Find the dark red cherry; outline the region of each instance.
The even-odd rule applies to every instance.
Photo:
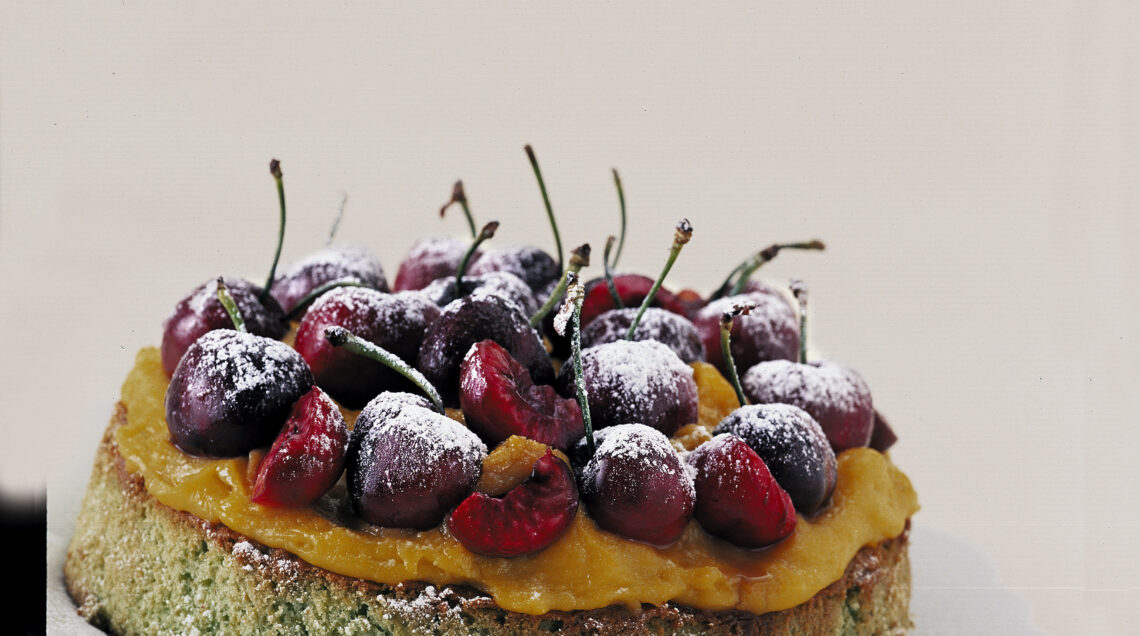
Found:
[[[632,422],[643,423],[669,436],[683,425],[697,421],[698,411],[697,391],[692,368],[687,365],[670,349],[659,342],[620,340],[583,350],[581,360],[592,421],[595,429]],[[556,386],[564,397],[576,395],[574,365],[563,364]]]
[[[250,495],[251,501],[263,505],[287,507],[305,506],[314,502],[334,485],[343,471],[349,432],[340,410],[330,397],[317,387],[313,387],[294,406],[287,421],[268,452],[258,466]]]
[[[707,353],[707,361],[717,367],[723,375],[727,373],[720,342],[720,322],[723,314],[731,311],[737,304],[751,304],[756,306],[747,314],[738,316],[733,320],[730,349],[738,370],[746,370],[760,362],[777,359],[796,360],[799,352],[800,339],[798,316],[781,294],[773,295],[762,293],[753,293],[721,298],[710,302],[695,314],[693,321],[700,334]]]
[[[483,340],[492,340],[503,346],[511,356],[526,368],[534,382],[538,384],[549,384],[553,382],[554,374],[550,359],[538,334],[521,314],[513,302],[494,296],[465,297],[450,304],[443,309],[439,317],[426,331],[416,366],[438,390],[448,404],[458,404],[460,366],[472,345]]]
[[[464,276],[462,280],[463,289],[461,294],[456,291],[456,280],[454,276],[437,279],[420,291],[425,297],[438,306],[442,307],[463,296],[481,297],[486,296],[498,296],[514,302],[518,307],[519,312],[528,318],[539,310],[539,304],[530,288],[514,274],[506,272],[491,272],[478,276]]]
[[[463,361],[460,370],[460,403],[467,425],[492,448],[514,434],[525,437],[564,451],[585,434],[581,411],[576,400],[563,398],[550,386],[534,384],[526,368],[512,357],[507,350],[493,340],[484,340],[472,346]]]
[[[782,540],[794,530],[797,520],[792,500],[769,471],[763,459],[742,440],[732,434],[721,434],[693,450],[687,460],[695,469],[694,483],[696,492],[695,517],[705,530],[740,547],[749,548],[760,548]]]
[[[581,323],[584,328],[600,314],[615,308],[609,289],[604,279],[599,278],[586,282],[586,295],[582,306]],[[638,274],[622,274],[614,277],[614,283],[619,297],[627,308],[638,308],[648,294],[654,283],[654,279]],[[654,298],[652,306],[662,308],[686,316],[685,306],[679,302],[674,294],[662,287]]]
[[[485,251],[477,262],[469,268],[470,274],[477,276],[493,272],[504,272],[512,274],[524,281],[534,293],[540,291],[552,281],[557,282],[561,275],[557,261],[544,250],[531,246],[515,246],[506,248]]]
[[[405,409],[381,424],[370,427],[352,454],[347,459],[346,478],[350,500],[355,512],[367,522],[381,526],[425,530],[438,526],[449,511],[470,493],[479,477],[487,449],[474,433],[450,418],[429,410],[414,407]]]
[[[859,374],[847,367],[825,360],[802,364],[780,359],[757,364],[747,371],[742,379],[743,390],[750,401],[757,404],[780,403],[795,405],[810,414],[818,423],[837,454],[849,448],[867,446],[870,441],[874,423],[874,413],[870,390]]]
[[[579,486],[581,496],[591,516],[602,529],[655,546],[664,547],[675,541],[693,515],[695,495],[693,483],[680,458],[665,435],[642,424],[621,424],[601,436],[595,453],[582,469]]]
[[[414,385],[400,374],[381,363],[332,345],[324,334],[329,326],[339,326],[389,351],[413,366],[427,327],[439,317],[440,310],[420,294],[412,292],[389,294],[362,287],[346,287],[332,290],[318,298],[307,311],[298,328],[294,346],[311,368],[317,384],[348,408],[359,408],[383,391],[416,391]]]
[[[699,333],[693,323],[683,316],[663,309],[651,307],[646,309],[634,332],[633,341],[652,340],[667,345],[685,364],[706,359],[705,347]],[[638,311],[635,307],[604,312],[582,330],[582,347],[587,348],[619,340],[623,340]]]
[[[898,438],[888,423],[877,410],[874,410],[874,422],[872,435],[869,444],[870,448],[874,449],[880,452],[885,452],[897,442]]]
[[[349,279],[359,282],[368,287],[384,292],[389,291],[388,283],[380,263],[367,248],[354,245],[337,245],[324,248],[294,263],[275,280],[271,293],[286,313],[292,311],[298,302],[322,285],[338,280]]]
[[[543,457],[537,460],[528,479],[510,490],[503,497],[495,497],[476,491],[462,501],[449,517],[448,526],[452,534],[468,549],[479,554],[496,557],[516,557],[536,552],[550,545],[564,533],[573,520],[579,505],[579,493],[570,467],[548,449]]]
[[[746,405],[732,412],[715,427],[713,434],[730,433],[742,439],[757,453],[776,480],[789,495],[797,510],[807,516],[813,515],[824,506],[834,489],[837,476],[836,456],[820,426],[808,413],[797,407],[785,404]]]
[[[198,286],[187,296],[177,303],[172,314],[165,323],[161,349],[163,366],[168,376],[172,375],[182,357],[191,344],[207,332],[218,329],[233,329],[233,323],[217,296],[217,281],[215,277]],[[268,296],[263,303],[259,298],[262,292],[261,288],[243,279],[225,277],[224,283],[236,303],[250,333],[275,339],[283,337],[288,329],[282,309],[274,297]]]
[[[419,240],[411,249],[401,264],[393,286],[394,291],[419,290],[438,278],[455,276],[459,265],[464,255],[469,250],[469,244],[451,237],[435,236]],[[477,262],[482,252],[476,251],[469,265]]]
[[[186,453],[211,457],[225,457],[242,455],[257,447],[268,445],[277,435],[294,405],[313,385],[313,378],[306,363],[296,351],[281,342],[230,329],[218,329],[207,333],[192,344],[177,366],[165,395],[165,415],[172,442]]]
[[[689,288],[685,288],[676,293],[677,302],[684,308],[684,315],[691,318],[696,312],[707,304],[707,300],[701,296],[699,292]]]
[[[421,394],[415,394],[404,392],[383,392],[368,402],[358,415],[350,435],[347,454],[351,456],[356,454],[362,441],[370,429],[378,425],[382,425],[406,409],[420,408],[435,412],[434,406],[428,398]]]

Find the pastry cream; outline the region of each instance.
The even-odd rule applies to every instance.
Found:
[[[228,527],[263,544],[285,550],[314,565],[343,575],[389,584],[412,580],[437,584],[468,584],[485,592],[506,610],[531,614],[623,604],[636,611],[642,602],[659,605],[671,601],[709,611],[734,608],[758,614],[797,606],[843,576],[847,564],[860,548],[899,535],[919,504],[908,478],[880,453],[866,448],[847,450],[838,457],[838,481],[830,506],[811,520],[801,516],[791,537],[764,550],[743,550],[708,536],[694,520],[674,545],[661,550],[599,530],[582,506],[568,531],[551,546],[535,554],[511,559],[484,557],[470,553],[442,527],[423,532],[373,527],[352,517],[340,486],[311,508],[273,509],[249,502],[249,457],[215,460],[187,456],[171,444],[164,418],[164,395],[168,381],[156,348],[141,350],[121,392],[129,423],[117,430],[115,441],[129,471],[143,476],[148,492],[162,504]],[[714,368],[698,362],[695,367],[700,399],[700,423],[684,428],[674,443],[688,448],[698,443],[736,405],[732,390]]]

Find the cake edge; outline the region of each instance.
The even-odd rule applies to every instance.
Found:
[[[92,474],[64,565],[65,583],[80,616],[96,627],[117,634],[165,632],[290,633],[355,633],[590,634],[612,633],[635,634],[902,634],[909,628],[910,569],[908,556],[909,524],[899,536],[861,549],[850,562],[842,578],[794,608],[758,615],[735,610],[707,611],[673,604],[646,606],[636,615],[620,606],[570,612],[554,611],[538,616],[506,611],[476,589],[459,585],[436,586],[419,582],[385,585],[343,576],[309,564],[283,550],[267,547],[228,528],[163,505],[147,493],[142,477],[128,471],[114,441],[114,431],[127,422],[125,405],[118,403],[97,451]]]

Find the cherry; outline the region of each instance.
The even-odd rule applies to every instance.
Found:
[[[296,351],[280,342],[245,332],[219,328],[205,334],[191,345],[176,368],[165,396],[165,412],[172,443],[189,454],[211,457],[227,457],[245,454],[251,449],[269,444],[277,434],[293,406],[313,385],[313,379],[307,364]]]
[[[368,402],[358,415],[356,419],[349,438],[347,455],[352,456],[359,452],[359,446],[369,430],[375,426],[382,425],[406,409],[420,408],[430,411],[435,411],[433,403],[427,398],[422,395],[404,392],[383,392]]]
[[[178,302],[172,314],[165,322],[161,348],[163,366],[168,376],[172,375],[180,360],[192,343],[209,331],[220,329],[233,329],[233,324],[217,296],[217,278],[201,283],[187,296]],[[262,302],[263,289],[245,280],[225,277],[225,284],[245,319],[248,330],[253,334],[278,339],[284,336],[288,329],[283,310],[271,295]]]
[[[484,340],[473,345],[463,360],[460,369],[460,403],[468,426],[490,446],[494,446],[513,435],[520,435],[564,451],[585,434],[581,411],[576,401],[560,397],[551,386],[535,385],[525,367],[514,359],[507,350],[492,340]]]
[[[852,369],[827,360],[801,364],[785,360],[758,363],[745,373],[742,381],[746,395],[755,404],[779,403],[795,405],[810,414],[819,424],[836,453],[855,447],[868,446],[875,422],[870,390],[860,376]]]
[[[731,334],[732,341],[731,346],[732,356],[738,369],[748,369],[760,362],[776,359],[795,359],[800,343],[799,331],[795,313],[782,296],[762,293],[752,293],[721,298],[710,302],[695,314],[693,321],[700,334],[706,350],[708,362],[718,368],[722,374],[727,373],[727,367],[720,346],[720,323],[722,316],[738,305],[754,305],[749,314],[734,318]]]
[[[338,348],[327,341],[324,331],[331,326],[339,326],[391,352],[409,364],[414,364],[427,328],[440,316],[440,310],[420,294],[412,292],[389,294],[362,287],[346,287],[333,290],[323,295],[311,306],[298,327],[294,346],[311,368],[317,384],[345,406],[355,409],[364,406],[371,398],[384,391],[414,390],[413,385],[401,375],[380,363]]]
[[[503,272],[515,275],[529,286],[533,293],[542,290],[546,285],[559,279],[561,272],[555,259],[539,248],[530,246],[520,246],[503,249],[486,251],[476,263],[472,265],[469,271],[474,277],[494,272]]]
[[[874,409],[874,422],[872,435],[869,443],[869,447],[880,452],[885,452],[897,442],[898,438],[888,423],[878,411]]]
[[[659,547],[665,547],[677,539],[693,515],[695,495],[694,485],[679,456],[663,433],[642,424],[620,424],[599,438],[596,451],[582,469],[579,485],[581,496],[595,522],[603,529],[625,537]]]
[[[495,497],[476,491],[463,500],[449,517],[448,526],[452,534],[471,551],[492,557],[515,557],[536,552],[550,545],[564,533],[573,520],[579,505],[579,493],[569,466],[547,449],[544,455],[535,462],[530,478],[510,490],[502,497]]]
[[[644,313],[634,332],[632,341],[651,340],[667,345],[685,364],[706,359],[705,347],[699,333],[693,323],[683,316],[660,308],[650,307]],[[607,311],[601,314],[582,331],[583,347],[587,348],[624,339],[637,313],[637,309],[627,308]]]
[[[313,387],[295,403],[289,416],[269,451],[258,466],[250,495],[251,501],[263,505],[287,507],[304,506],[314,502],[334,485],[343,471],[348,440],[348,429],[339,409],[329,396],[317,387]]]
[[[683,425],[697,421],[698,411],[697,392],[692,368],[687,365],[668,347],[656,341],[631,341],[621,340],[582,350],[581,363],[591,418],[596,428],[632,422],[643,423],[669,436]],[[562,368],[556,385],[563,396],[568,397],[575,394],[575,374],[573,365],[565,364]]]
[[[815,514],[827,501],[835,487],[837,474],[836,457],[820,426],[808,413],[797,407],[784,404],[742,406],[731,413],[712,430],[714,435],[729,433],[743,440],[764,462],[774,478],[789,495],[797,510],[808,517]]]
[[[461,364],[471,346],[480,341],[490,339],[501,345],[526,368],[535,384],[551,384],[555,376],[550,359],[536,331],[530,327],[513,302],[494,296],[464,297],[444,307],[439,317],[426,330],[416,366],[439,390],[448,404],[457,404],[459,396],[459,374]]]
[[[276,279],[271,293],[286,313],[292,312],[299,302],[322,285],[340,280],[352,280],[374,289],[385,292],[389,291],[388,283],[380,263],[367,248],[354,245],[338,245],[326,247],[294,263]]]
[[[381,424],[369,428],[347,459],[346,479],[350,501],[356,513],[367,522],[380,526],[426,530],[438,526],[450,510],[470,493],[479,477],[486,448],[476,435],[451,418],[422,408],[414,407],[401,410]]]
[[[754,403],[782,403],[795,405],[808,412],[819,424],[837,454],[849,448],[867,446],[870,441],[875,419],[870,390],[859,374],[847,367],[827,360],[806,363],[806,335],[800,340],[800,348],[795,362],[784,360],[773,360],[754,365],[744,376],[743,383],[746,396]],[[801,281],[792,280],[791,287],[800,305],[800,333],[806,334],[806,317],[807,290]]]
[[[438,278],[455,276],[459,265],[470,245],[451,237],[437,236],[423,238],[414,245],[400,265],[393,287],[394,291],[419,290]],[[471,257],[471,263],[476,263],[482,252],[478,251]]]
[[[582,312],[582,321],[583,327],[587,326],[599,315],[609,310],[617,308],[603,278],[597,278],[586,283],[585,288],[586,292]],[[613,281],[618,295],[625,307],[638,307],[654,285],[654,280],[646,276],[638,274],[622,274],[614,277]],[[657,293],[651,306],[659,307],[685,316],[685,306],[679,302],[674,294],[662,287]]]
[[[795,527],[797,519],[791,498],[779,485],[761,457],[740,438],[730,434],[720,434],[693,450],[688,457],[689,464],[695,468],[694,482],[696,497],[694,516],[705,530],[738,546],[746,548],[760,548],[781,540],[791,534]]]
[[[463,291],[459,294],[456,288],[456,278],[452,276],[437,279],[419,291],[429,300],[442,308],[460,297],[467,296],[481,297],[490,295],[502,297],[516,304],[519,312],[528,317],[538,310],[539,304],[534,294],[524,281],[510,272],[489,272],[478,276],[465,276],[462,280]]]

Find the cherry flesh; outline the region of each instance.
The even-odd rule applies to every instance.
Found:
[[[278,341],[230,329],[218,329],[207,333],[192,344],[176,368],[165,396],[165,415],[172,442],[188,454],[212,457],[229,457],[241,455],[273,441],[295,404],[314,384],[311,371],[296,350]]]
[[[324,248],[294,263],[275,280],[271,293],[286,313],[292,311],[298,302],[322,285],[344,279],[354,280],[374,289],[384,292],[389,291],[388,283],[380,263],[370,251],[363,247],[354,245],[337,245]]]
[[[630,341],[620,340],[582,350],[581,360],[591,418],[595,429],[632,422],[643,423],[669,436],[683,425],[697,421],[698,411],[697,391],[692,369],[665,345],[654,341]],[[564,397],[576,395],[574,364],[563,364],[556,386]]]
[[[694,315],[693,321],[700,334],[706,350],[708,362],[727,375],[727,368],[721,348],[720,320],[723,314],[732,311],[735,305],[751,304],[756,306],[748,314],[737,316],[733,321],[730,350],[738,370],[744,370],[764,361],[780,359],[796,360],[799,353],[800,340],[798,315],[782,296],[762,293],[751,293],[735,296],[726,297],[712,301]]]
[[[744,374],[742,381],[745,394],[755,404],[782,403],[796,405],[812,416],[818,423],[837,454],[849,448],[868,446],[874,426],[874,413],[870,390],[861,377],[852,369],[827,360],[803,364],[782,360],[774,360],[755,365]]]
[[[764,462],[774,478],[788,494],[798,511],[810,517],[823,507],[834,490],[837,476],[836,456],[820,426],[808,413],[797,407],[785,404],[746,405],[732,412],[715,427],[713,434],[729,433],[743,440]]]
[[[371,426],[347,459],[346,476],[350,501],[356,513],[365,521],[379,526],[425,530],[438,526],[449,511],[470,493],[479,477],[486,447],[473,433],[451,418],[421,408],[407,408],[379,425]]]
[[[522,436],[564,451],[585,434],[581,410],[576,400],[563,398],[550,386],[534,384],[526,368],[512,357],[508,351],[492,340],[484,340],[473,345],[463,360],[460,370],[460,403],[467,425],[492,447],[514,435]]]
[[[458,267],[470,245],[455,238],[443,236],[434,236],[419,240],[411,249],[400,265],[393,287],[394,291],[417,290],[422,289],[436,279],[456,275]],[[469,266],[477,262],[482,252],[476,251],[472,256]]]
[[[685,364],[706,359],[705,347],[699,333],[693,323],[683,316],[663,309],[651,307],[645,311],[633,334],[633,341],[652,340],[668,346]],[[624,339],[627,332],[638,311],[636,308],[610,310],[601,314],[582,330],[582,347],[587,348]]]
[[[695,499],[694,485],[679,456],[665,435],[653,428],[640,424],[621,424],[608,431],[601,439],[594,454],[582,469],[579,485],[581,496],[595,522],[603,529],[625,537],[659,547],[667,546],[678,538],[693,514]]]
[[[439,316],[440,310],[420,294],[412,292],[389,294],[367,288],[345,287],[329,291],[316,300],[306,313],[298,328],[294,346],[312,369],[317,384],[345,406],[355,409],[360,408],[375,396],[384,391],[415,391],[414,385],[402,375],[379,362],[332,345],[325,336],[325,329],[331,326],[340,326],[394,354],[410,365],[414,365],[426,330]]]
[[[511,356],[526,368],[534,382],[538,384],[552,384],[554,377],[552,364],[539,336],[510,300],[492,296],[462,298],[445,307],[438,318],[427,329],[417,359],[416,367],[437,389],[449,405],[458,404],[460,365],[473,344],[489,339],[503,346]]]
[[[249,498],[257,504],[284,507],[297,507],[311,504],[333,487],[343,471],[348,440],[348,429],[340,410],[328,395],[314,385],[294,406],[280,433],[258,467]]]
[[[579,505],[579,494],[572,471],[548,449],[543,457],[537,460],[528,479],[498,498],[476,491],[463,500],[450,516],[448,525],[453,535],[468,549],[479,554],[496,557],[515,557],[536,552],[550,545],[564,533],[573,520]]]
[[[740,438],[730,434],[720,434],[693,450],[688,457],[689,464],[695,468],[694,482],[696,493],[695,518],[706,531],[743,548],[760,548],[782,540],[794,530],[797,520],[792,500],[769,471],[761,457]]]
[[[171,376],[185,352],[199,338],[207,332],[218,329],[233,329],[233,322],[217,296],[217,279],[213,278],[198,286],[188,295],[177,303],[172,314],[165,322],[161,348],[163,366],[167,375]],[[224,283],[240,312],[250,333],[275,339],[283,337],[288,329],[282,308],[272,296],[267,297],[264,303],[260,300],[261,288],[243,279],[225,277]]]

